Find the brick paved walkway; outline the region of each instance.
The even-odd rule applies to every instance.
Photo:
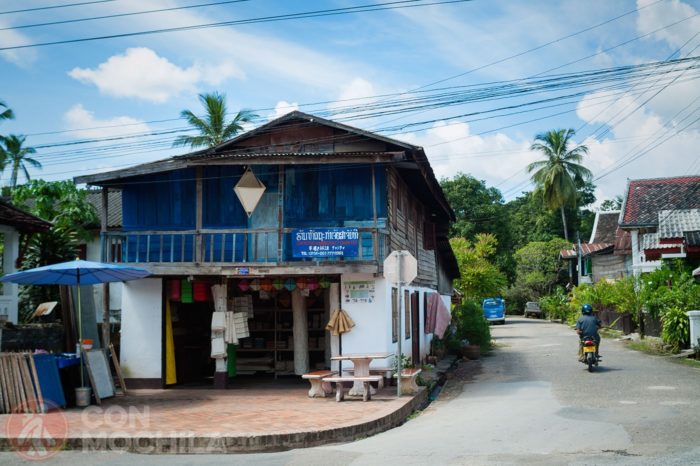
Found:
[[[379,391],[370,402],[363,402],[361,398],[347,397],[345,402],[337,403],[333,395],[326,398],[311,398],[307,396],[308,388],[282,387],[275,388],[232,390],[196,389],[155,390],[133,390],[128,397],[117,397],[105,400],[100,407],[92,406],[88,410],[70,409],[64,412],[68,422],[70,435],[105,433],[154,433],[191,432],[195,434],[224,434],[228,436],[259,434],[283,434],[330,429],[355,425],[379,419],[394,412],[410,401],[411,397],[397,398],[393,387]]]

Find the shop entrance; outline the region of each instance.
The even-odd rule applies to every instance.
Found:
[[[235,313],[247,312],[248,336],[239,339],[238,345],[226,345],[227,357],[228,386],[234,388],[240,383],[247,385],[259,377],[260,382],[286,376],[295,376],[294,356],[295,352],[294,315],[292,302],[294,293],[302,300],[306,308],[306,344],[296,344],[308,351],[309,370],[325,369],[328,365],[327,352],[328,332],[324,329],[329,317],[328,287],[332,278],[317,279],[313,277],[287,277],[278,279],[234,278],[227,279],[227,310]],[[171,324],[165,316],[164,347],[164,374],[173,372],[169,365],[175,365],[176,383],[166,381],[167,386],[206,386],[213,385],[216,362],[211,358],[212,316],[215,308],[210,287],[222,281],[170,279],[166,289]],[[172,327],[172,349],[168,348],[168,324]]]

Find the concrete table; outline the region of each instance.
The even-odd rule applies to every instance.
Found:
[[[331,357],[331,360],[338,361],[348,360],[354,363],[354,377],[365,377],[370,376],[370,365],[373,359],[385,359],[395,355],[394,353],[384,352],[375,352],[377,353],[357,354],[349,354],[339,355]],[[352,388],[348,392],[349,395],[358,396],[364,396],[364,384],[360,381],[355,381]],[[370,387],[371,395],[377,391],[374,388]]]

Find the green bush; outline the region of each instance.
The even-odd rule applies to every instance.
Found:
[[[677,307],[673,307],[666,310],[666,312],[660,317],[663,325],[661,337],[664,342],[672,346],[672,350],[676,352],[688,345],[690,337],[689,323],[689,319],[684,310]]]
[[[491,340],[490,327],[488,321],[484,318],[481,306],[478,302],[472,301],[464,301],[462,305],[454,310],[453,317],[455,328],[454,336],[459,344],[464,340],[468,340],[470,344],[479,345],[484,352],[490,350]]]
[[[569,315],[571,311],[571,306],[570,306],[566,295],[563,288],[557,287],[553,294],[539,299],[539,306],[545,314],[545,316],[551,319],[560,319],[565,322],[569,320]]]

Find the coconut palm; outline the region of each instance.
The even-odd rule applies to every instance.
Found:
[[[14,119],[14,114],[13,112],[7,105],[4,101],[0,100],[0,110],[4,108],[4,110],[0,111],[0,120]]]
[[[199,117],[189,110],[183,110],[180,115],[195,129],[201,134],[195,136],[185,135],[178,136],[174,142],[172,147],[188,146],[192,148],[203,147],[213,147],[232,138],[244,130],[243,124],[250,122],[258,116],[250,110],[244,109],[238,112],[230,122],[226,122],[227,111],[225,94],[213,93],[207,94],[199,94],[199,99],[204,107],[206,113],[204,117]]]
[[[25,140],[25,136],[11,135],[3,137],[2,143],[4,146],[3,150],[4,154],[4,165],[11,165],[11,176],[10,183],[13,189],[17,184],[18,175],[21,169],[27,180],[31,179],[26,165],[30,165],[36,168],[41,168],[41,163],[27,155],[36,153],[35,149],[31,147],[23,147]]]
[[[584,155],[588,153],[588,148],[584,145],[580,145],[570,148],[571,140],[575,133],[574,129],[558,129],[536,135],[535,142],[531,145],[530,150],[542,152],[546,159],[531,163],[526,167],[529,173],[534,172],[532,179],[543,198],[546,207],[553,210],[560,209],[565,239],[568,241],[568,235],[565,211],[566,206],[576,207],[577,189],[592,177],[592,172],[580,164]]]

